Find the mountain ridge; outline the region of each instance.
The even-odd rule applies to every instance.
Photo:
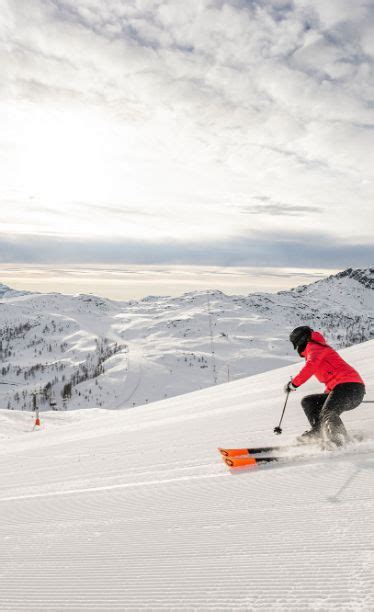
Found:
[[[76,294],[16,292],[7,287],[0,301],[0,362],[3,382],[18,383],[19,389],[5,385],[0,385],[0,397],[4,407],[22,409],[31,408],[31,391],[40,390],[39,405],[46,409],[51,402],[61,408],[137,406],[283,366],[300,360],[288,341],[289,330],[298,325],[308,324],[323,331],[337,349],[374,338],[374,299],[373,268],[349,269],[313,283],[277,293],[254,293],[246,296],[228,295],[218,290],[188,292],[179,297],[149,296],[140,300],[121,302],[88,294]]]

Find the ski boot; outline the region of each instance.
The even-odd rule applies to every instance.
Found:
[[[297,441],[302,444],[313,444],[321,442],[321,432],[319,427],[312,427],[312,429],[310,430],[305,431],[304,433],[297,437]]]
[[[322,438],[325,445],[327,449],[334,449],[342,447],[347,444],[350,440],[350,438],[343,423],[338,415],[333,416],[325,420],[322,427]]]

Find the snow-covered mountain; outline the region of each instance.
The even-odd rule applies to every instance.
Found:
[[[114,411],[98,409],[42,413],[42,430],[33,432],[33,416],[26,412],[0,410],[0,565],[1,569],[0,612],[122,611],[185,612],[271,611],[372,612],[374,608],[374,487],[374,404],[365,404],[342,416],[349,430],[365,432],[366,439],[356,447],[278,465],[231,474],[217,454],[217,447],[290,442],[307,424],[299,403],[303,393],[319,392],[321,385],[311,381],[290,397],[283,425],[283,435],[275,438],[272,427],[278,422],[284,398],[280,387],[295,369],[288,367],[134,409]],[[367,399],[374,399],[374,340],[345,350],[343,355],[362,373],[367,385]]]
[[[90,295],[71,295],[16,292],[2,285],[0,305],[0,350],[2,382],[13,383],[19,386],[0,385],[3,407],[28,409],[31,404],[30,391],[41,390],[38,402],[44,409],[50,403],[62,407],[62,395],[66,397],[65,406],[71,408],[99,406],[110,408],[143,404],[268,370],[297,361],[297,357],[287,339],[290,329],[297,325],[308,324],[324,331],[329,342],[338,347],[345,347],[374,337],[374,268],[363,270],[348,270],[312,284],[273,294],[258,293],[245,296],[228,296],[217,290],[187,293],[177,298],[151,296],[140,301],[119,302]]]
[[[26,291],[21,291],[13,289],[8,286],[1,283],[0,284],[0,299],[7,298],[12,298],[16,297],[30,294],[30,292]]]

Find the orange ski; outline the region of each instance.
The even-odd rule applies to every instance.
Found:
[[[270,462],[277,462],[282,457],[267,457],[259,456],[261,457],[243,456],[238,457],[222,457],[227,466],[232,469],[239,468],[251,468],[263,464]]]
[[[247,448],[237,449],[238,448],[233,449],[229,449],[219,448],[219,451],[223,457],[237,457],[242,456],[249,455],[249,451]]]
[[[234,468],[250,466],[254,466],[258,463],[257,462],[256,458],[248,456],[246,457],[240,456],[242,457],[225,457],[224,460],[227,465],[231,468]]]

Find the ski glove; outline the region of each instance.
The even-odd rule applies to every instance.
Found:
[[[287,393],[291,392],[292,391],[296,391],[297,387],[291,382],[293,381],[289,381],[284,387],[284,392]]]

